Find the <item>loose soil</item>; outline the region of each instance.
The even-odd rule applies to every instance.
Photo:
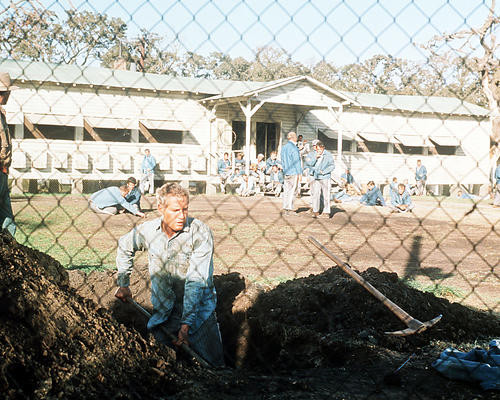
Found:
[[[0,235],[0,389],[6,398],[130,399],[500,399],[500,394],[482,391],[478,384],[450,381],[442,377],[430,367],[441,351],[450,345],[464,351],[476,346],[486,347],[491,338],[500,338],[500,320],[493,312],[499,285],[494,266],[498,266],[498,235],[494,228],[499,222],[487,211],[465,215],[468,209],[464,206],[459,222],[450,222],[442,212],[431,218],[432,208],[424,204],[416,216],[386,214],[376,209],[349,209],[350,205],[335,213],[331,220],[311,221],[303,210],[297,218],[281,219],[277,201],[218,197],[193,199],[191,212],[215,229],[218,313],[228,369],[204,370],[186,357],[158,344],[145,331],[145,318],[128,304],[120,302],[114,296],[116,273],[112,270],[87,273],[78,270],[67,271],[56,260]],[[490,275],[480,286],[485,312],[413,289],[402,282],[400,278],[426,272],[435,275],[466,276],[464,244],[482,245],[486,254],[478,268],[489,265]],[[426,332],[404,338],[385,336],[384,332],[402,329],[406,326],[365,290],[307,244],[307,234],[316,236],[342,257],[349,261],[369,282],[416,318],[425,321],[443,313],[443,320]],[[131,286],[135,299],[149,310],[148,272],[143,258],[136,263]],[[106,230],[126,233],[131,216],[122,215],[106,220]],[[384,382],[384,376],[415,354],[400,373],[400,381]],[[249,276],[264,278],[295,274],[296,278],[276,285],[276,281],[248,279]],[[396,270],[398,274],[386,271],[406,257],[396,252],[410,239],[406,260]],[[429,251],[433,240],[444,246],[454,243],[455,251]],[[260,229],[255,239],[244,227],[252,224]],[[269,238],[266,249],[259,248],[262,237]],[[469,242],[457,240],[460,236],[477,237]],[[429,258],[437,270],[425,270]],[[235,246],[242,246],[249,250],[242,255]],[[265,263],[257,253],[263,250],[267,259]],[[89,225],[100,216],[89,215]],[[420,232],[421,242],[414,242]]]
[[[69,274],[54,260],[44,254],[25,247],[2,235],[0,239],[1,266],[0,271],[0,350],[2,357],[0,372],[0,389],[6,398],[37,399],[74,398],[80,399],[115,398],[121,399],[264,398],[389,398],[445,399],[500,398],[498,394],[482,392],[477,385],[447,381],[429,367],[445,346],[469,347],[476,343],[483,344],[492,338],[500,336],[500,321],[494,317],[407,287],[392,274],[370,269],[362,273],[364,277],[419,319],[426,320],[443,313],[443,321],[425,333],[405,338],[390,338],[382,332],[402,328],[402,324],[379,302],[337,269],[280,284],[274,288],[258,287],[236,273],[215,276],[219,299],[217,310],[229,368],[221,370],[204,370],[165,347],[156,344],[144,330],[144,321],[130,305],[113,300],[111,288],[116,277],[112,271],[96,272],[86,275],[74,270]],[[132,284],[139,300],[147,307],[147,270],[139,267]],[[401,373],[401,380],[394,386],[384,383],[383,377],[406,359],[411,352],[416,354]],[[99,306],[88,296],[100,300]]]

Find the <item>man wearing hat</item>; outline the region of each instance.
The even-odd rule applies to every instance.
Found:
[[[0,117],[1,121],[0,126],[0,227],[2,231],[8,231],[13,237],[17,228],[14,223],[14,218],[12,210],[8,184],[8,170],[11,164],[12,158],[12,146],[10,134],[6,119],[5,111],[2,106],[6,104],[9,98],[11,90],[19,88],[12,85],[11,79],[9,73],[0,72]]]

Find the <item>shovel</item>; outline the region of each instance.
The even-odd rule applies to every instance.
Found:
[[[376,298],[380,301],[401,320],[406,324],[408,328],[402,330],[391,332],[385,332],[385,334],[395,336],[408,336],[413,334],[420,333],[435,325],[442,318],[442,314],[426,322],[422,322],[415,318],[414,318],[385,296],[352,269],[348,264],[343,262],[332,253],[324,246],[311,236],[307,239],[332,260],[346,273],[362,286]]]
[[[190,348],[190,347],[183,343],[181,347],[183,350],[197,361],[198,361],[201,366],[206,368],[210,368],[211,366],[210,364]],[[131,304],[140,312],[149,319],[152,315],[144,308],[134,300],[131,298],[127,298],[127,302]],[[162,327],[161,329],[165,335],[172,340],[178,339],[171,333]]]

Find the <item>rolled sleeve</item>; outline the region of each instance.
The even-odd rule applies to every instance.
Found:
[[[136,251],[143,250],[144,248],[144,239],[138,228],[134,228],[128,233],[120,238],[118,244],[116,260],[116,264],[118,272],[117,283],[119,287],[128,287],[130,283],[130,277],[133,267],[133,262]]]

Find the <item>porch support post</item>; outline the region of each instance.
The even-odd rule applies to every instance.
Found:
[[[250,160],[250,147],[251,125],[251,118],[265,102],[263,100],[252,109],[250,97],[249,99],[248,97],[246,106],[244,106],[239,102],[240,107],[242,110],[246,118],[245,144],[245,174],[247,175],[249,174]]]

